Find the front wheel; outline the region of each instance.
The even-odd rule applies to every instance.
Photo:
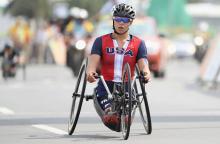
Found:
[[[127,140],[129,136],[131,123],[131,113],[132,109],[131,88],[131,76],[130,67],[128,63],[126,64],[125,65],[123,70],[122,81],[123,87],[122,104],[121,111],[122,109],[121,118],[121,129],[123,136],[124,140]]]
[[[82,65],[78,76],[77,81],[74,92],[72,97],[73,99],[72,98],[72,103],[70,115],[68,125],[68,134],[71,135],[74,131],[77,124],[81,109],[83,101],[86,85],[86,64],[85,61]]]

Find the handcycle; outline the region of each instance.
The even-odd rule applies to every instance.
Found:
[[[116,111],[120,116],[120,128],[118,132],[122,132],[123,139],[126,140],[128,139],[133,118],[134,118],[136,109],[138,108],[143,125],[147,134],[151,134],[152,130],[152,126],[150,112],[145,89],[145,83],[147,83],[143,80],[143,76],[136,65],[135,71],[135,75],[133,81],[131,78],[131,73],[129,64],[126,63],[123,68],[122,81],[119,85],[119,88],[115,88],[111,94],[106,84],[102,75],[96,77],[101,80],[108,94],[108,96],[112,101],[112,111]],[[90,95],[85,95],[86,84],[87,84],[86,76],[87,60],[84,60],[80,70],[72,97],[72,103],[68,125],[68,135],[72,135],[76,127],[81,110],[82,104],[84,99],[88,100],[92,99],[94,102],[96,110],[100,109],[96,112],[100,115],[104,113],[99,106],[96,101],[97,101],[96,97],[95,92]]]

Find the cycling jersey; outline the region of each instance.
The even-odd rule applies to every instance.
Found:
[[[101,73],[106,81],[109,81],[120,82],[124,63],[129,63],[131,70],[131,74],[133,78],[134,75],[134,71],[136,62],[141,58],[147,58],[147,50],[144,42],[135,36],[130,35],[129,40],[128,38],[123,47],[124,48],[118,48],[118,46],[116,40],[112,38],[112,34],[107,34],[97,38],[94,43],[92,49],[91,54],[97,54],[101,56]]]

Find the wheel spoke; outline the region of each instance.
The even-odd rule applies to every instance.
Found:
[[[68,125],[68,131],[69,135],[73,135],[72,134],[74,131],[77,124],[81,109],[83,101],[86,85],[86,66],[85,61],[81,67],[78,77],[77,76],[77,81],[72,98],[73,98],[72,103],[70,115]]]
[[[143,83],[140,76],[140,72],[138,68],[137,67],[136,65],[136,72],[138,76],[138,80],[137,78],[135,85],[136,84],[134,88],[135,88],[136,93],[138,94],[137,98],[138,102],[138,106],[141,119],[143,123],[145,129],[147,133],[147,134],[151,134],[152,130],[152,128],[150,112],[148,104],[147,97],[144,84]]]
[[[126,141],[128,139],[130,131],[131,119],[132,105],[132,101],[131,84],[131,78],[130,67],[127,63],[124,67],[123,72],[122,79],[123,91],[122,102],[122,106],[121,123],[121,129],[123,137]]]

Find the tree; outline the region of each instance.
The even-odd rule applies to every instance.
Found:
[[[147,12],[147,14],[153,17],[157,20],[159,26],[163,28],[166,27],[179,28],[183,28],[187,29],[191,27],[191,17],[186,13],[185,8],[186,0],[151,0],[150,6]]]
[[[49,5],[47,0],[17,0],[13,0],[6,9],[6,12],[10,12],[12,15],[17,16],[24,16],[28,18],[41,17],[45,17],[45,18],[50,16],[50,9],[51,9]]]
[[[189,3],[194,3],[201,2],[201,0],[188,0]]]
[[[65,2],[70,5],[68,6],[70,7],[74,7],[74,6],[86,9],[90,15],[91,16],[95,15],[100,9],[106,1],[107,0],[12,0],[12,1],[8,7],[7,7],[6,11],[11,13],[14,16],[24,16],[28,18],[50,18],[52,15],[52,10],[55,2]]]

